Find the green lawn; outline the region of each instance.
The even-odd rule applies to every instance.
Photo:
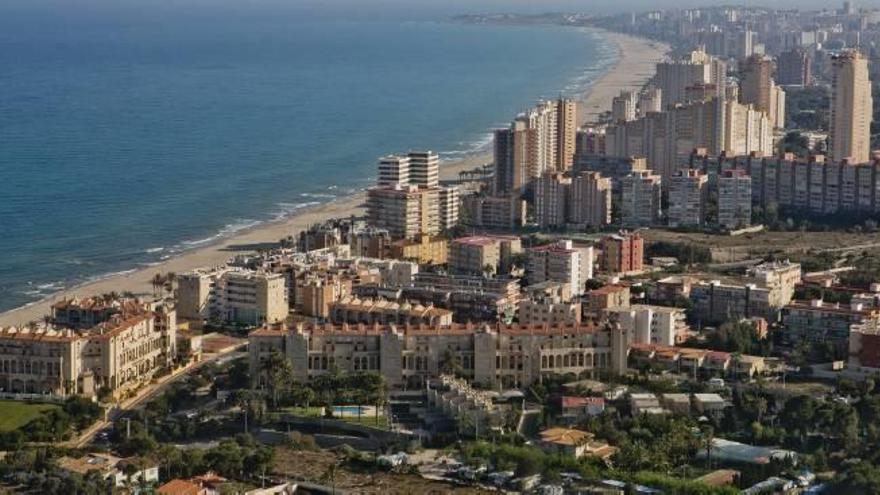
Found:
[[[8,400],[0,400],[0,432],[6,432],[15,430],[22,427],[45,412],[54,409],[59,409],[59,406],[51,404],[30,403]]]
[[[359,419],[355,416],[351,417],[350,416],[333,418],[335,419],[346,422],[379,429],[388,431],[389,427],[387,419],[383,416],[376,417],[372,415],[364,415]]]
[[[278,412],[283,413],[289,414],[302,417],[321,417],[323,408],[317,407],[294,407],[285,407],[278,409]]]

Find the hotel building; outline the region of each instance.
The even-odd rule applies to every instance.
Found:
[[[262,371],[262,362],[273,352],[280,352],[291,361],[297,380],[306,381],[336,369],[346,372],[373,371],[381,373],[391,387],[423,387],[427,381],[440,375],[444,354],[453,353],[462,365],[462,373],[469,382],[492,389],[528,386],[550,376],[570,373],[585,378],[596,376],[600,372],[625,372],[626,346],[624,333],[613,328],[590,325],[531,326],[491,324],[475,325],[468,324],[445,327],[421,327],[345,325],[297,326],[270,325],[254,331],[249,336],[249,361],[254,386],[258,386]]]

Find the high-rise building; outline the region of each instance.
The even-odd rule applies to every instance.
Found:
[[[496,193],[522,192],[531,182],[548,172],[557,171],[564,171],[570,168],[573,162],[576,149],[577,115],[577,105],[575,101],[562,98],[554,101],[544,101],[520,115],[512,122],[509,128],[496,130],[494,137],[495,181],[494,187]]]
[[[397,239],[402,238],[410,239],[423,235],[433,235],[439,233],[440,229],[439,206],[439,188],[420,188],[413,185],[399,186],[374,187],[367,191],[367,216],[370,224],[378,228],[386,229],[392,237]]]
[[[459,221],[459,204],[460,200],[459,191],[457,186],[438,187],[438,213],[439,227],[441,231],[446,231],[458,225]]]
[[[742,170],[725,170],[718,179],[718,222],[721,227],[732,229],[744,227],[751,225],[751,191],[752,179]]]
[[[409,170],[410,166],[410,160],[408,156],[394,155],[389,155],[379,159],[377,186],[392,186],[409,184],[410,178]]]
[[[768,57],[764,56],[754,55],[745,60],[741,69],[741,85],[740,98],[743,103],[751,104],[760,111],[769,112],[770,106],[770,92],[772,68],[772,60]]]
[[[628,121],[635,120],[637,112],[637,105],[636,94],[631,91],[621,91],[620,94],[612,99],[612,104],[611,117],[613,122]]]
[[[560,171],[569,170],[572,166],[576,149],[576,136],[578,125],[578,105],[576,100],[564,98],[561,98],[556,101],[557,123],[557,146],[556,144],[557,153],[556,170]]]
[[[846,159],[852,163],[864,163],[869,161],[870,149],[870,126],[872,119],[873,105],[867,59],[857,51],[851,50],[832,57],[832,85],[830,103],[830,154],[832,161],[840,161]]]
[[[654,224],[659,220],[661,212],[661,177],[650,170],[634,171],[620,180],[621,186],[621,202],[620,211],[622,224],[628,226],[646,226]]]
[[[714,59],[701,49],[690,53],[687,57],[675,61],[658,63],[656,67],[657,73],[655,78],[658,86],[661,91],[664,107],[668,107],[685,101],[685,88],[699,84],[714,84],[720,91],[726,78],[726,66],[723,61]]]
[[[812,61],[808,51],[798,48],[784,52],[778,56],[776,81],[782,85],[797,85],[808,86],[812,84],[812,70],[811,65]]]
[[[569,223],[574,224],[580,227],[597,228],[603,227],[611,222],[612,206],[612,186],[611,179],[603,177],[599,172],[582,172],[572,179],[570,191],[569,214]]]
[[[663,110],[662,100],[663,100],[662,90],[653,86],[646,89],[640,94],[638,104],[638,113],[640,117],[652,112],[659,112]]]
[[[644,241],[642,237],[637,233],[623,233],[604,237],[601,242],[602,256],[602,265],[603,271],[611,273],[623,273],[638,272],[643,269]]]
[[[607,126],[605,137],[605,155],[617,157],[636,156],[646,157],[660,176],[668,177],[678,170],[690,151],[696,148],[705,148],[709,154],[717,156],[723,152],[732,155],[747,155],[753,152],[768,156],[773,154],[772,126],[766,113],[755,110],[752,106],[717,97],[708,101],[679,106],[660,113],[653,113],[634,121]]]
[[[535,181],[534,195],[535,211],[535,220],[541,228],[555,228],[565,226],[568,212],[568,196],[572,180],[559,171],[546,174]]]
[[[531,180],[529,165],[529,141],[528,137],[530,133],[523,121],[514,121],[508,128],[494,130],[494,190],[495,194],[521,193]]]
[[[668,179],[668,223],[671,227],[694,226],[700,226],[704,223],[708,193],[708,177],[699,171],[692,169],[683,169]]]
[[[756,110],[766,113],[769,117],[770,123],[775,128],[784,128],[784,110],[785,92],[775,84],[772,78],[772,60],[765,56],[753,55],[746,60],[741,71],[741,88],[739,96],[743,104],[752,104]]]
[[[220,321],[241,323],[255,325],[280,322],[286,318],[289,310],[286,280],[283,274],[223,267],[215,269],[197,270],[183,274],[178,277],[178,297],[177,310],[180,318],[197,321],[215,319]]]
[[[554,281],[567,284],[573,297],[584,293],[586,281],[593,277],[593,247],[575,247],[571,240],[562,240],[555,243],[528,249],[527,256],[526,276],[531,285],[549,281]]]
[[[418,151],[408,153],[408,157],[409,161],[408,184],[416,185],[420,187],[434,188],[439,186],[439,156],[436,152],[430,151]]]

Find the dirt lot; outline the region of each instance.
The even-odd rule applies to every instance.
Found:
[[[441,494],[452,493],[466,495],[488,494],[492,492],[475,488],[458,487],[448,484],[426,480],[416,475],[406,475],[392,474],[380,471],[371,473],[355,472],[344,467],[336,469],[335,482],[336,488],[350,492],[368,494]],[[331,465],[341,461],[341,457],[329,451],[298,451],[280,447],[276,452],[275,473],[300,480],[329,485],[326,475]]]
[[[648,242],[657,241],[675,242],[707,247],[712,251],[713,261],[723,263],[761,257],[771,252],[782,252],[794,254],[805,253],[811,250],[824,251],[828,250],[842,252],[880,251],[880,234],[859,234],[840,232],[764,232],[734,236],[715,235],[696,233],[682,233],[659,229],[645,229],[640,232]]]

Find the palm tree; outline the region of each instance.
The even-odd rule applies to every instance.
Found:
[[[174,285],[177,277],[175,272],[167,272],[164,278],[164,288],[169,294],[173,294],[174,289]]]
[[[164,284],[165,280],[162,274],[156,273],[151,280],[151,284],[153,288],[153,295],[156,296],[159,290]]]

